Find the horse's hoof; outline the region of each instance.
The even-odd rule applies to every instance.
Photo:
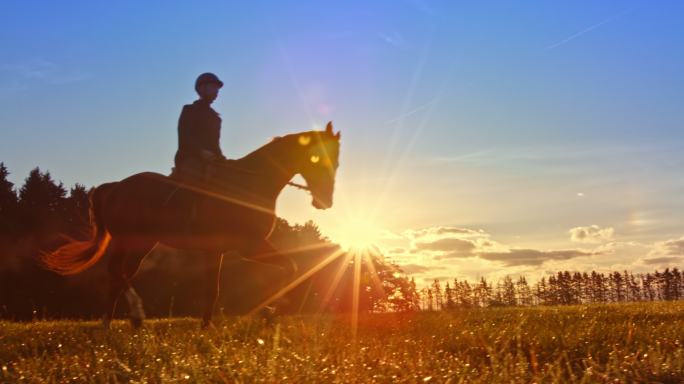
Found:
[[[201,330],[215,330],[216,328],[214,324],[210,321],[202,321],[201,326]]]
[[[265,306],[267,307],[262,308],[259,312],[260,317],[264,320],[267,325],[272,325],[275,319],[275,314],[276,310],[275,307],[269,306]]]
[[[138,329],[142,327],[143,321],[143,319],[137,318],[130,318],[130,322],[132,326],[134,329]]]

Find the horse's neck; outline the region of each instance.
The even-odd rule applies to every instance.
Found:
[[[239,159],[233,161],[234,166],[239,169],[244,170],[244,179],[247,183],[246,187],[253,187],[262,191],[269,195],[276,197],[295,174],[295,166],[289,158],[288,144],[283,138],[272,142]]]

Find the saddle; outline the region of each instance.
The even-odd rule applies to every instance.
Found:
[[[172,205],[176,206],[178,214],[169,220],[179,220],[186,221],[189,227],[196,217],[198,204],[207,197],[200,192],[203,191],[215,192],[218,186],[212,183],[220,167],[229,167],[235,169],[236,171],[249,172],[238,168],[232,165],[233,160],[223,160],[223,159],[210,162],[202,162],[198,160],[186,161],[172,168],[171,172],[167,177],[174,186],[169,192],[163,200],[162,207]]]
[[[197,216],[197,207],[203,198],[202,194],[197,192],[196,189],[208,189],[209,185],[208,181],[210,176],[207,170],[209,166],[198,162],[190,162],[172,168],[171,173],[167,176],[174,186],[163,201],[162,207],[172,205],[177,207],[175,211],[174,218],[168,218],[175,221],[179,220],[187,223],[185,232],[189,232],[190,229]]]

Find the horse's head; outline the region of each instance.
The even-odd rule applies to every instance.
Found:
[[[302,175],[312,196],[312,205],[318,209],[326,209],[331,207],[333,203],[333,196],[335,177],[338,166],[340,139],[340,132],[333,133],[333,129],[332,122],[328,122],[325,131],[313,131],[297,134],[296,139],[298,150],[301,155],[297,172]]]

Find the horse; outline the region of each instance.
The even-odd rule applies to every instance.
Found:
[[[334,133],[330,121],[323,131],[313,130],[278,137],[242,158],[234,160],[223,159],[211,164],[205,183],[187,183],[159,173],[145,172],[130,176],[120,181],[102,184],[90,191],[90,237],[86,240],[72,240],[53,251],[42,253],[41,260],[45,267],[61,275],[77,274],[93,266],[106,254],[110,257],[107,269],[109,282],[102,325],[108,330],[119,298],[124,293],[129,305],[130,322],[136,328],[141,326],[144,318],[142,302],[130,283],[146,255],[158,244],[202,254],[207,273],[206,302],[202,318],[202,328],[209,328],[219,291],[219,281],[224,252],[237,252],[245,258],[257,260],[260,256],[273,257],[281,254],[267,241],[275,225],[276,199],[287,184],[292,184],[291,179],[296,175],[301,175],[306,183],[302,188],[307,189],[312,197],[312,205],[318,210],[332,207],[336,172],[339,165],[340,132]]]

